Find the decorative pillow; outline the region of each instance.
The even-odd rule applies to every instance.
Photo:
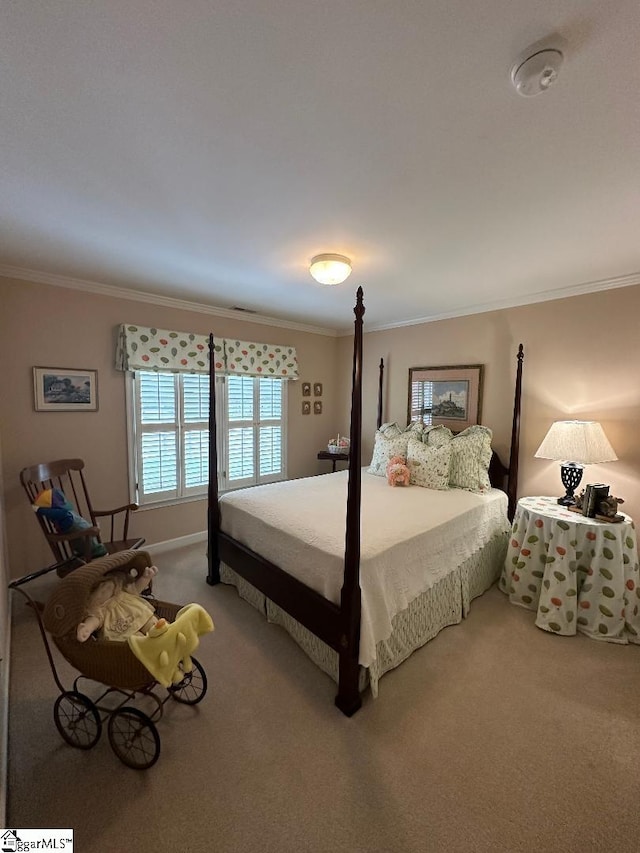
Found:
[[[400,427],[396,422],[388,422],[383,424],[377,429],[377,433],[379,433],[387,437],[392,438],[401,435],[403,431]]]
[[[93,526],[83,518],[75,513],[73,506],[69,503],[61,490],[54,488],[44,490],[38,494],[33,506],[38,515],[46,518],[50,521],[57,533],[71,533],[87,529]],[[90,552],[92,558],[103,556],[107,554],[107,548],[95,537],[91,537]],[[83,537],[79,539],[70,540],[71,549],[76,556],[84,558],[86,554],[86,541]]]
[[[424,424],[420,421],[413,421],[407,425],[404,430],[405,433],[414,434],[421,437],[425,429]]]
[[[454,436],[453,432],[447,427],[443,425],[432,425],[430,426],[425,426],[422,436],[423,442],[433,447],[441,447],[449,443]]]
[[[410,483],[427,488],[444,490],[449,488],[450,465],[452,453],[451,442],[440,447],[431,447],[427,445],[417,437],[411,436],[408,443],[407,462],[410,473]]]
[[[368,469],[368,473],[373,474],[377,476],[386,477],[386,467],[391,458],[395,456],[407,457],[407,446],[409,438],[409,434],[402,434],[389,437],[377,431],[375,437],[374,448],[371,463]]]
[[[488,472],[492,454],[491,444],[492,432],[489,428],[475,424],[453,437],[450,443],[452,451],[449,482],[451,486],[473,491],[484,491],[491,488]]]

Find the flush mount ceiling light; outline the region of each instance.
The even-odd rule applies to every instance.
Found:
[[[312,258],[309,269],[311,275],[317,282],[327,285],[336,285],[344,282],[351,272],[351,260],[343,255],[326,253],[320,254]]]
[[[526,97],[534,96],[544,92],[554,84],[558,76],[564,57],[560,50],[553,48],[549,48],[535,52],[522,61],[518,61],[511,70],[511,81],[519,94]]]

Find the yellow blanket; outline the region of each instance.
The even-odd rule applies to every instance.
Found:
[[[204,608],[197,603],[187,605],[179,610],[173,623],[169,623],[161,628],[153,628],[147,636],[136,635],[129,637],[127,641],[134,654],[161,685],[165,687],[179,683],[193,667],[190,655],[199,646],[199,636],[214,630],[213,621]]]

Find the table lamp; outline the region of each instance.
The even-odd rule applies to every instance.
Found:
[[[561,479],[567,493],[558,500],[558,504],[569,506],[575,503],[574,492],[581,480],[585,464],[599,463],[617,460],[617,456],[608,440],[600,423],[592,421],[569,420],[553,422],[534,457],[561,461]]]

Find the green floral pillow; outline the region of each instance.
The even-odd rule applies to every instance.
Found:
[[[388,422],[383,424],[378,428],[377,432],[385,436],[390,438],[395,437],[401,435],[403,431],[400,427],[396,422]]]
[[[407,458],[407,465],[410,471],[410,483],[427,488],[443,490],[449,488],[450,465],[452,453],[451,442],[440,447],[430,447],[415,436],[411,436],[408,443]]]
[[[424,424],[420,421],[414,421],[409,423],[404,430],[404,432],[421,438],[425,428]]]
[[[453,437],[453,433],[449,428],[442,425],[433,425],[431,426],[425,426],[422,436],[423,442],[433,447],[441,447],[449,443]]]
[[[450,442],[452,453],[449,480],[450,486],[473,491],[484,491],[491,488],[488,472],[492,454],[491,444],[492,432],[489,428],[477,424],[452,437]]]
[[[378,431],[376,431],[374,447],[371,463],[368,469],[368,473],[378,476],[386,477],[386,467],[388,463],[393,456],[401,456],[406,458],[409,435],[405,434],[387,436]]]

